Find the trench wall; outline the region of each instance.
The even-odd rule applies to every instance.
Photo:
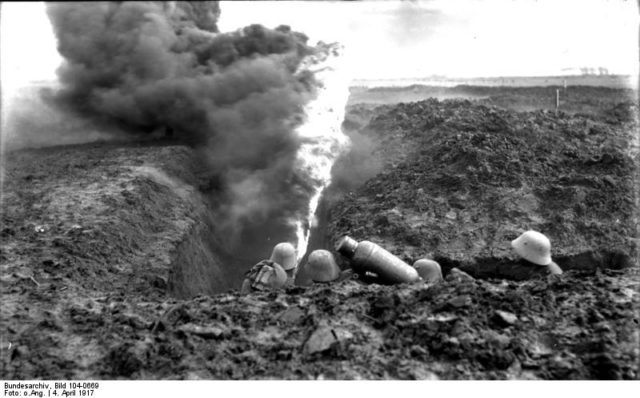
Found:
[[[28,275],[42,287],[56,281],[63,283],[67,293],[96,296],[123,295],[151,300],[172,296],[183,298],[220,292],[230,287],[227,270],[233,265],[221,259],[214,237],[214,220],[210,215],[205,196],[201,192],[198,165],[202,164],[192,150],[184,146],[149,143],[102,143],[24,150],[7,153],[4,164],[6,175],[2,191],[2,273],[21,275],[19,270],[30,269]]]
[[[175,247],[170,264],[168,282],[168,290],[171,295],[180,298],[187,298],[202,294],[213,294],[230,290],[232,283],[225,269],[224,264],[217,252],[215,241],[215,231],[207,213],[196,214],[196,219],[189,230],[184,234],[181,242]]]
[[[194,160],[190,148],[176,148],[178,155],[172,154],[171,159],[177,158],[183,162],[172,160],[162,165],[137,167],[135,171],[158,185],[157,190],[163,191],[167,202],[162,207],[168,206],[172,208],[174,216],[164,239],[170,238],[160,250],[167,253],[163,275],[166,280],[167,294],[176,298],[185,299],[200,295],[205,295],[223,292],[232,288],[235,274],[232,269],[236,264],[224,256],[221,243],[216,239],[215,220],[208,204],[208,200],[198,187],[202,182],[198,177],[198,163]]]

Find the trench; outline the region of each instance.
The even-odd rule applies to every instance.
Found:
[[[185,299],[201,295],[217,294],[240,288],[245,272],[258,262],[269,257],[274,245],[283,241],[292,241],[295,234],[290,225],[281,221],[281,217],[275,216],[244,230],[237,239],[237,243],[230,246],[220,235],[220,231],[216,227],[216,220],[210,203],[203,197],[199,199],[204,202],[195,213],[193,217],[195,221],[180,243],[174,248],[168,279],[168,294],[176,298]]]
[[[448,275],[452,268],[457,268],[478,279],[505,279],[518,281],[530,279],[546,273],[546,267],[533,266],[525,261],[501,257],[486,257],[474,258],[468,261],[461,261],[442,256],[437,256],[433,259],[441,265],[443,276]],[[595,250],[569,254],[554,255],[553,260],[565,271],[574,270],[572,271],[594,272],[599,269],[620,270],[638,265],[630,255],[619,250]],[[330,201],[323,197],[316,213],[317,225],[311,231],[308,251],[302,259],[301,264],[305,263],[309,255],[313,250],[320,249],[332,250],[335,243],[340,237],[333,237],[328,234],[328,225],[330,221]]]
[[[505,279],[519,281],[526,280],[546,274],[546,268],[533,265],[523,260],[516,260],[497,257],[475,258],[470,261],[459,261],[444,257],[436,257],[435,259],[442,267],[443,277],[447,275],[453,268],[457,268],[478,279]],[[568,255],[558,255],[553,257],[553,261],[564,271],[581,271],[587,273],[592,273],[599,269],[620,270],[634,266],[633,259],[627,254],[620,251],[610,250],[601,250],[584,252]]]
[[[176,250],[173,264],[169,279],[169,294],[181,298],[191,297],[201,294],[213,294],[239,288],[245,271],[260,260],[268,258],[274,245],[284,241],[295,242],[295,234],[290,225],[278,221],[278,218],[269,219],[242,234],[240,239],[241,245],[231,250],[227,250],[216,235],[213,215],[204,213]],[[355,183],[346,186],[342,183],[333,183],[326,187],[319,201],[315,216],[317,222],[310,229],[307,251],[301,258],[299,265],[305,264],[310,253],[318,249],[333,250],[334,244],[340,236],[330,236],[328,227],[331,217],[331,205],[348,192],[356,189],[366,181],[358,162],[371,161],[350,150],[340,156],[333,165],[332,172],[333,179],[339,173],[344,180],[350,180]],[[504,257],[475,258],[464,262],[441,256],[433,259],[440,263],[445,277],[454,266],[477,278],[484,279],[498,279],[523,280],[539,275],[541,269]],[[617,250],[594,250],[568,254],[554,255],[554,261],[565,271],[595,271],[599,269],[621,270],[629,267],[640,266],[634,252],[627,253]],[[357,129],[344,132],[352,138]],[[638,201],[639,194],[635,191],[635,200]],[[640,165],[636,165],[636,174],[640,169]]]
[[[340,184],[333,183],[326,188],[320,200],[315,215],[317,223],[310,231],[310,235],[307,253],[301,260],[300,264],[304,264],[311,252],[318,249],[333,250],[335,243],[341,236],[330,236],[328,227],[331,220],[331,205],[349,192],[357,189],[367,181],[364,175],[372,175],[371,170],[363,171],[371,168],[371,164],[363,164],[372,160],[368,157],[363,157],[353,146],[351,150],[345,153],[336,161],[332,169],[333,182],[339,174],[342,178]],[[489,257],[473,258],[468,261],[461,261],[442,256],[432,258],[439,262],[445,277],[453,268],[457,268],[479,279],[493,279],[526,280],[546,273],[546,267],[533,266],[525,261],[503,257]],[[640,261],[634,248],[628,252],[617,249],[601,249],[599,250],[587,250],[569,254],[555,254],[553,260],[565,271],[594,272],[599,269],[620,270],[627,268],[640,266]],[[352,140],[359,132],[357,128],[351,130],[344,128]],[[637,163],[640,159],[637,155],[637,144],[630,149]],[[640,194],[635,192],[635,201],[639,200]],[[636,165],[636,174],[640,169],[640,163]],[[415,258],[411,260],[404,259],[410,263],[419,259]],[[344,185],[344,181],[349,181],[353,183]],[[634,189],[640,189],[638,183]],[[636,213],[640,211],[636,205]],[[636,220],[634,225],[639,225]],[[343,263],[338,259],[339,264]]]
[[[208,181],[203,188],[195,190],[194,197],[189,199],[198,203],[192,217],[194,221],[189,230],[173,251],[167,285],[168,295],[182,299],[189,298],[199,295],[207,295],[220,293],[240,288],[246,271],[260,261],[269,258],[274,246],[281,242],[295,243],[297,239],[296,229],[292,226],[290,218],[283,212],[275,211],[260,221],[256,221],[242,229],[239,235],[230,240],[225,238],[217,227],[215,212],[216,205],[215,198],[215,189]],[[335,185],[331,185],[322,192],[315,215],[320,222],[310,228],[307,250],[299,264],[304,264],[310,252],[319,248],[332,249],[332,243],[327,234],[328,217],[327,212],[328,205],[327,200],[328,192],[336,193]]]
[[[295,235],[290,226],[275,219],[269,219],[252,229],[244,232],[240,239],[240,246],[229,250],[217,235],[214,218],[210,210],[205,207],[193,216],[197,220],[179,245],[175,249],[168,279],[168,294],[176,298],[185,299],[201,295],[216,294],[239,288],[244,277],[244,272],[260,260],[269,258],[274,245],[284,241],[294,241]],[[463,262],[444,257],[433,258],[440,263],[445,277],[455,267],[479,279],[495,279],[525,280],[540,274],[542,268],[530,266],[521,262],[499,257],[477,258]],[[554,256],[554,261],[564,270],[594,271],[598,269],[611,269],[618,270],[634,266],[634,260],[626,253],[620,251],[599,250],[601,251],[587,251],[575,254]],[[333,250],[335,242],[339,237],[330,236],[328,228],[332,203],[346,193],[345,187],[330,185],[321,196],[315,215],[317,223],[311,227],[307,251],[301,259],[300,265],[305,264],[310,253],[318,249]]]

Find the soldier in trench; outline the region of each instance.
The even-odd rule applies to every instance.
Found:
[[[241,293],[246,294],[252,291],[259,291],[273,289],[279,289],[293,284],[297,268],[297,256],[295,248],[291,243],[283,242],[276,245],[273,250],[269,260],[262,260],[251,268],[246,274],[241,289]]]
[[[249,270],[241,290],[245,294],[255,290],[278,289],[294,283],[305,286],[314,283],[329,283],[346,279],[352,275],[351,270],[341,271],[336,262],[332,253],[326,250],[316,250],[310,254],[308,261],[301,269],[301,274],[296,280],[297,266],[297,259],[295,248],[290,243],[284,242],[275,246],[270,259],[261,261]],[[551,245],[549,240],[544,234],[530,230],[525,232],[511,242],[513,249],[527,264],[537,267],[546,267],[547,272],[554,275],[560,275],[564,271],[551,259]],[[442,274],[440,265],[435,261],[427,259],[420,259],[414,263],[412,268],[417,272],[415,280],[434,284],[442,281]],[[398,267],[397,263],[402,261],[390,254],[377,259],[366,259],[377,267],[391,272]],[[377,275],[368,277],[366,272],[358,277],[363,283],[385,283],[384,279]],[[367,260],[361,265],[365,271],[367,267]],[[408,267],[403,261],[401,265]]]
[[[247,294],[253,291],[260,291],[283,288],[287,281],[287,274],[280,264],[270,260],[262,260],[247,271],[241,289],[241,294]]]
[[[551,254],[551,247],[550,240],[543,234],[536,231],[530,230],[523,233],[517,238],[511,242],[511,244],[516,253],[528,263],[534,266],[540,267],[541,266],[545,267],[550,274],[559,275],[563,273],[562,269],[554,262],[552,261]]]

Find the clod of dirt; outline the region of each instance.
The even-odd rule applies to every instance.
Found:
[[[295,324],[300,322],[305,316],[305,312],[302,308],[297,306],[294,306],[289,308],[284,311],[279,315],[278,314],[278,319],[286,323],[290,323]]]
[[[303,350],[307,355],[312,355],[316,353],[322,353],[331,350],[337,350],[341,348],[341,344],[343,344],[350,339],[352,335],[348,331],[337,328],[332,328],[328,326],[321,326],[314,330],[304,345]]]
[[[514,314],[510,312],[498,310],[497,311],[496,309],[494,318],[498,324],[504,327],[511,326],[516,324],[518,320],[518,317]]]
[[[209,326],[205,327],[197,325],[191,324],[185,324],[176,329],[176,330],[184,333],[196,335],[202,337],[206,339],[214,339],[219,338],[225,334],[225,330],[221,328],[213,326]]]
[[[471,303],[471,299],[470,297],[466,295],[461,295],[463,296],[458,296],[454,297],[447,302],[451,307],[456,308],[462,308],[467,306]]]

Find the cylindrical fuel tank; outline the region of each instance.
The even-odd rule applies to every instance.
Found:
[[[356,273],[360,273],[371,272],[376,274],[383,282],[392,284],[401,283],[409,283],[419,280],[419,276],[416,270],[400,259],[378,245],[368,241],[364,241],[358,242],[347,236],[341,239],[336,246],[336,250],[342,255],[351,260],[351,266]]]

